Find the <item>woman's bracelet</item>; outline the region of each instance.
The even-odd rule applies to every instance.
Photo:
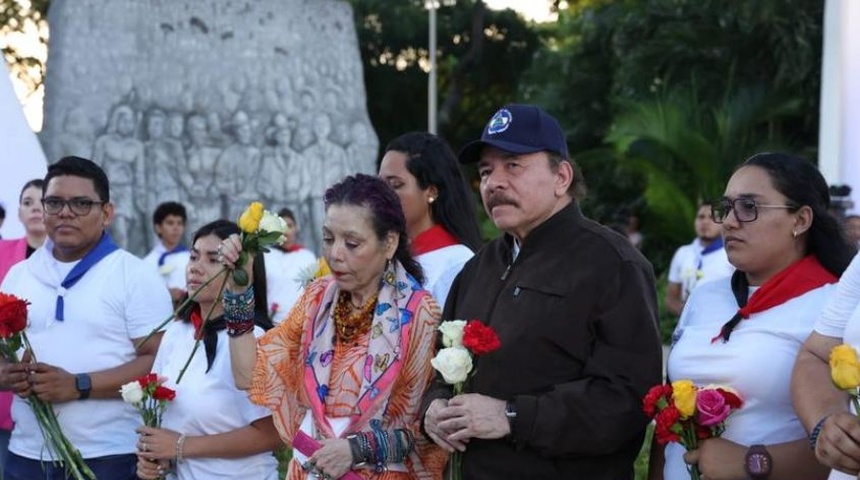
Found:
[[[826,415],[819,420],[809,435],[808,439],[809,439],[810,448],[814,451],[816,447],[817,441],[825,422],[830,415]]]
[[[229,291],[225,291],[223,300],[224,308],[224,317],[227,323],[238,322],[253,321],[254,315],[254,289],[251,285],[245,292],[239,294],[235,294]]]
[[[183,455],[183,449],[186,438],[186,434],[180,434],[176,442],[175,447],[175,459],[176,463],[180,463],[184,460]]]
[[[226,325],[227,334],[232,337],[238,337],[252,330],[254,326],[254,290],[252,285],[244,292],[240,294],[234,294],[228,291],[224,291],[224,317]]]

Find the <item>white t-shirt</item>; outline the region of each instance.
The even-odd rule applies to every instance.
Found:
[[[301,294],[304,286],[301,277],[302,272],[316,265],[318,258],[309,250],[302,248],[292,252],[285,252],[281,250],[272,248],[269,252],[264,253],[264,259],[266,271],[268,311],[271,315],[273,304],[278,303],[278,309],[272,317],[272,321],[276,325],[283,321]]]
[[[160,256],[168,251],[161,241],[158,241],[154,248],[144,257],[144,261],[153,268],[163,278],[164,282],[168,288],[186,289],[186,277],[185,273],[186,267],[190,259],[190,251],[183,251],[170,254],[165,257],[163,265],[159,266],[158,263]]]
[[[756,444],[773,444],[805,438],[806,433],[793,408],[789,389],[791,373],[799,348],[808,336],[823,306],[836,289],[836,285],[825,285],[768,310],[751,316],[738,324],[725,344],[721,340],[711,343],[711,339],[719,334],[721,328],[736,312],[738,307],[730,286],[730,280],[726,279],[701,285],[693,292],[680,319],[674,336],[675,342],[669,354],[667,368],[669,380],[691,379],[696,385],[721,384],[735,389],[744,401],[743,407],[732,414],[727,421],[723,438],[745,446]],[[664,480],[689,480],[683,457],[684,448],[678,443],[668,443],[665,452]]]
[[[171,300],[162,282],[154,272],[138,258],[123,250],[116,250],[97,263],[73,286],[64,295],[64,321],[55,320],[56,300],[60,284],[75,263],[60,263],[51,254],[52,243],[48,241],[28,259],[14,266],[4,280],[0,290],[30,300],[27,334],[38,360],[61,368],[73,374],[106,370],[126,363],[137,357],[132,339],[144,337],[171,315]],[[92,399],[55,404],[54,408],[63,431],[85,458],[134,453],[137,436],[134,430],[140,423],[138,411],[118,399]],[[32,459],[50,459],[44,440],[33,413],[25,401],[16,396],[13,401],[12,416],[15,423],[9,449],[16,454]]]
[[[219,331],[216,351],[211,369],[206,373],[207,363],[205,351],[201,344],[178,386],[175,382],[180,371],[189,357],[194,346],[194,328],[192,324],[174,320],[169,326],[163,338],[153,366],[153,371],[168,378],[164,385],[177,391],[175,399],[166,406],[161,427],[192,436],[224,433],[247,426],[253,421],[273,414],[269,409],[254,405],[249,401],[247,393],[236,388],[232,372],[227,331]],[[188,458],[178,464],[175,478],[184,480],[199,479],[249,479],[272,480],[277,479],[277,461],[270,451],[241,458]],[[264,332],[257,327],[254,334],[259,337]]]
[[[452,284],[466,262],[474,256],[473,251],[461,243],[444,247],[416,256],[416,260],[419,262],[424,272],[425,279],[424,288],[430,292],[441,308],[445,303]]]
[[[731,275],[735,269],[729,262],[724,247],[710,252],[706,255],[702,255],[703,247],[699,238],[695,238],[692,243],[679,247],[673,256],[668,274],[669,283],[681,284],[681,299],[686,300],[697,285],[725,277]]]

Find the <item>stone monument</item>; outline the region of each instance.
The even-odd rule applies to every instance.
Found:
[[[112,228],[116,241],[140,255],[153,245],[151,213],[163,201],[180,201],[189,209],[189,232],[216,218],[236,219],[249,202],[257,199],[273,210],[287,205],[298,215],[305,245],[318,250],[321,244],[322,198],[325,188],[349,173],[375,173],[378,142],[368,118],[362,70],[351,8],[346,2],[333,0],[53,0],[49,13],[51,30],[47,68],[44,127],[40,137],[49,163],[69,154],[92,158],[108,172],[116,214]]]

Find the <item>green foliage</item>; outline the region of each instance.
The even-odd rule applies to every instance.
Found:
[[[437,48],[439,115],[439,132],[456,149],[467,141],[474,139],[494,110],[501,105],[515,100],[521,74],[530,67],[533,53],[539,45],[537,35],[524,20],[510,10],[499,11],[489,10],[481,0],[446,0],[437,11]],[[423,0],[392,2],[385,0],[350,0],[355,13],[371,118],[383,147],[393,138],[410,130],[427,130],[427,88],[429,58],[428,45],[429,18]]]
[[[764,0],[760,2],[726,2],[715,0],[582,0],[569,2],[556,23],[540,28],[542,47],[536,54],[532,69],[524,75],[520,90],[524,99],[544,106],[559,119],[567,133],[569,144],[589,183],[591,197],[582,205],[587,214],[605,223],[615,223],[629,212],[639,215],[646,240],[645,253],[660,273],[667,265],[673,251],[693,234],[691,226],[696,202],[719,196],[734,166],[753,153],[767,149],[780,149],[803,154],[814,154],[816,146],[823,2],[798,2],[790,0]]]
[[[51,0],[31,0],[28,7],[21,0],[0,0],[0,40],[7,35],[23,33],[28,29],[36,29],[39,33],[39,40],[42,44],[47,43],[47,11]],[[33,91],[40,87],[45,73],[44,64],[41,59],[27,54],[10,44],[0,42],[3,54],[13,73]]]

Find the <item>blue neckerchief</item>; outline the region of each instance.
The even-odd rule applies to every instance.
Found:
[[[87,271],[105,257],[119,248],[112,240],[110,236],[107,232],[103,232],[102,236],[97,245],[84,256],[77,265],[73,268],[62,282],[61,288],[62,293],[57,297],[56,305],[55,318],[59,321],[64,321],[64,302],[63,298],[65,291],[75,285],[84,275]]]
[[[179,244],[171,250],[165,252],[161,254],[158,260],[158,265],[159,267],[163,266],[165,261],[166,257],[172,254],[188,251],[188,248],[183,245]]]
[[[698,269],[701,270],[703,263],[702,257],[708,254],[723,248],[723,240],[721,236],[718,236],[712,243],[702,250],[699,260],[698,265]]]

